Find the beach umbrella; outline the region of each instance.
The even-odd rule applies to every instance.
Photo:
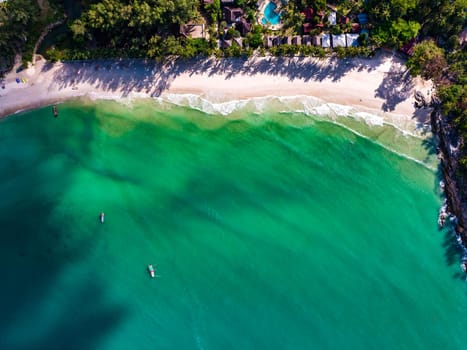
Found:
[[[19,78],[16,78],[16,82],[19,84],[21,82]]]

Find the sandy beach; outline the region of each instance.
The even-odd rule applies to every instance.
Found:
[[[369,59],[358,58],[343,60],[335,58],[320,59],[305,57],[282,58],[268,57],[257,57],[248,59],[226,59],[174,60],[161,64],[139,60],[92,61],[48,63],[41,59],[33,66],[18,73],[14,70],[5,76],[5,88],[0,90],[0,118],[20,111],[79,97],[114,99],[129,98],[166,98],[175,94],[186,94],[195,95],[212,103],[222,103],[253,98],[269,97],[308,96],[317,98],[324,103],[347,106],[366,114],[379,116],[385,122],[397,125],[405,130],[412,132],[426,128],[428,121],[428,109],[418,110],[414,107],[414,92],[418,90],[428,97],[433,87],[430,82],[411,78],[406,70],[402,60],[388,53],[379,53],[376,57]]]

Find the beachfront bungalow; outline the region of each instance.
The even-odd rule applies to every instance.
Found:
[[[279,36],[267,36],[266,35],[264,44],[266,48],[270,48],[272,47],[281,45],[282,41],[282,38]]]
[[[301,37],[296,35],[291,38],[291,44],[294,45],[301,45],[302,43],[302,39]]]
[[[282,38],[280,36],[276,36],[272,38],[272,46],[277,46],[281,45],[282,41]]]
[[[281,44],[284,45],[291,45],[292,41],[292,38],[289,36],[284,36],[283,38],[282,36]]]
[[[321,43],[321,35],[316,35],[312,37],[312,42],[314,46],[319,46],[323,45]]]
[[[346,38],[346,41],[347,47],[355,47],[359,46],[359,44],[358,40],[359,34],[345,34]]]
[[[337,35],[332,35],[332,45],[334,48],[337,47],[346,47],[346,35],[344,34],[341,34]]]
[[[311,46],[311,37],[308,35],[303,35],[302,38],[302,45]]]
[[[321,35],[321,46],[324,48],[330,48],[331,46],[331,35],[326,33]]]

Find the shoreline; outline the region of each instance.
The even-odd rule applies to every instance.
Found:
[[[5,89],[0,89],[0,117],[80,97],[90,97],[95,99],[158,98],[174,103],[174,95],[182,99],[193,95],[214,105],[227,104],[231,102],[266,98],[289,99],[311,98],[319,102],[306,107],[318,109],[325,104],[345,106],[362,115],[366,114],[380,117],[383,122],[396,125],[402,129],[417,134],[423,134],[430,123],[431,108],[415,109],[414,91],[420,91],[428,97],[432,89],[431,82],[410,78],[402,60],[388,53],[379,53],[376,57],[369,59],[357,58],[344,60],[335,58],[320,59],[305,57],[282,58],[278,57],[256,57],[245,60],[240,58],[219,60],[212,58],[197,60],[173,60],[163,64],[141,60],[115,60],[48,63],[41,59],[34,66],[18,73],[14,70],[5,76]],[[27,82],[15,83],[17,78],[22,80]]]

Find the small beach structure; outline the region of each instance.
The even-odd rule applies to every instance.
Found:
[[[344,34],[346,35],[346,39],[347,47],[355,47],[359,46],[358,37],[359,39],[359,34]]]
[[[340,34],[338,35],[332,35],[332,46],[335,47],[346,47],[346,35],[344,34]]]
[[[321,35],[314,35],[312,38],[312,44],[315,46],[319,46],[323,45],[321,43]]]
[[[281,44],[284,45],[291,45],[292,43],[292,38],[289,36],[284,36],[283,38],[282,36]]]
[[[296,35],[297,36],[293,36],[291,40],[292,45],[301,45],[302,43],[302,39],[301,37]]]
[[[326,33],[324,34],[322,34],[321,41],[321,46],[324,48],[330,48],[331,46],[331,35]]]
[[[302,45],[309,46],[311,46],[312,40],[310,36],[308,35],[303,35],[302,38]]]

